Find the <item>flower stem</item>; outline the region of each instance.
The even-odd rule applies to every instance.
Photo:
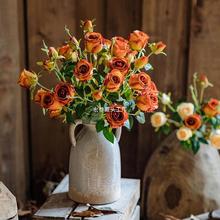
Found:
[[[203,85],[201,88],[200,95],[200,99],[199,100],[200,104],[203,102],[204,92],[205,89]]]
[[[170,119],[166,120],[170,123],[174,124],[176,127],[181,127],[181,124],[178,122],[174,120]]]
[[[196,96],[194,90],[193,86],[191,84],[190,89],[192,97],[193,100],[197,110],[199,109],[199,104]]]
[[[44,89],[51,92],[51,90],[47,88],[38,82],[37,81],[37,85],[43,89]]]

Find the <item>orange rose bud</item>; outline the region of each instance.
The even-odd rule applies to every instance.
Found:
[[[81,81],[87,81],[91,79],[93,74],[93,67],[91,63],[84,59],[83,59],[79,61],[75,67],[74,72],[75,77]]]
[[[48,109],[54,102],[54,97],[52,93],[43,89],[39,89],[36,94],[34,100],[37,103],[43,108]]]
[[[141,49],[145,48],[146,44],[148,43],[149,37],[146,33],[136,30],[135,31],[131,33],[129,37],[129,41],[130,47],[134,50],[140,51]]]
[[[125,58],[120,58],[114,57],[116,58],[112,58],[109,62],[109,65],[110,69],[117,69],[125,76],[127,74],[130,67],[130,64],[129,64],[127,59]]]
[[[107,91],[110,92],[114,92],[118,91],[123,82],[124,77],[123,76],[119,70],[115,69],[112,70],[112,71],[107,74],[105,78],[104,83],[105,86]]]
[[[135,59],[135,55],[136,56],[138,52],[136,51],[131,51],[127,54],[127,58],[129,62],[129,63],[133,63]]]
[[[54,69],[55,65],[55,63],[54,62],[49,60],[48,58],[47,61],[46,59],[43,63],[43,66],[45,70],[52,71]]]
[[[59,48],[58,49],[58,54],[66,58],[67,59],[71,59],[73,51],[73,49],[69,46],[71,45],[68,44],[64,45]]]
[[[148,57],[147,56],[143,56],[141,57],[135,61],[134,65],[136,69],[140,69],[144,67],[148,62]]]
[[[202,122],[201,121],[201,116],[197,114],[193,114],[193,115],[188,116],[184,121],[186,127],[191,128],[189,129],[195,130],[201,127]]]
[[[83,27],[83,30],[86,32],[93,32],[93,25],[91,20],[87,20],[83,21],[83,25],[82,23]]]
[[[54,92],[55,93],[54,95],[55,99],[65,105],[71,102],[74,98],[75,93],[75,89],[74,89],[73,85],[72,85],[68,83],[60,83],[56,85]]]
[[[62,112],[63,104],[55,100],[53,104],[48,108],[49,117],[52,118],[59,118],[57,117],[61,116]]]
[[[28,71],[25,68],[20,74],[18,81],[18,84],[21,86],[25,88],[29,88],[36,85],[38,81],[38,77],[36,73]]]
[[[136,102],[137,107],[142,111],[145,112],[151,112],[155,111],[158,107],[158,96],[157,92],[156,92],[152,90],[145,90],[143,94],[137,97]],[[155,87],[155,85],[153,82],[153,87]]]
[[[93,92],[92,95],[93,99],[97,101],[101,100],[102,98],[102,91],[101,90],[97,90]]]
[[[126,56],[129,51],[129,48],[128,41],[121,37],[114,37],[113,40],[112,49],[112,53],[114,56],[122,58]]]
[[[200,82],[203,87],[206,88],[210,86],[212,87],[213,86],[209,81],[206,75],[205,74],[201,74],[199,77]]]
[[[94,54],[98,53],[102,50],[103,46],[103,38],[101,34],[100,33],[92,32],[88,32],[85,36],[84,38],[85,42],[85,47],[87,52],[94,53]]]
[[[103,41],[104,47],[109,48],[110,48],[111,44],[111,41],[107,39],[104,39],[103,37]]]
[[[124,106],[116,104],[112,104],[109,108],[109,109],[106,113],[106,119],[109,124],[111,128],[117,128],[123,126],[125,122],[128,118],[128,114],[125,109]]]
[[[137,74],[132,74],[129,80],[129,84],[132,89],[137,90],[142,90],[150,86],[151,84],[151,79],[149,75],[143,72],[141,72]]]
[[[207,115],[209,117],[213,117],[217,115],[218,113],[219,115],[220,102],[216,99],[212,98],[203,108],[203,110],[206,116]]]
[[[51,58],[55,58],[55,60],[58,56],[58,53],[56,49],[53,47],[49,47],[49,57]]]
[[[158,55],[159,54],[166,48],[166,45],[161,41],[159,42],[157,42],[155,46],[155,49],[154,54]]]

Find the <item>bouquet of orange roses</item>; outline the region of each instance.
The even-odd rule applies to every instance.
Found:
[[[184,102],[173,104],[170,97],[170,94],[160,93],[158,98],[163,106],[163,111],[154,113],[151,117],[151,123],[156,131],[161,131],[167,135],[173,129],[171,128],[177,129],[176,135],[181,144],[187,149],[191,150],[196,154],[200,148],[201,143],[207,144],[211,143],[211,145],[215,147],[220,149],[220,101],[216,99],[212,98],[205,100],[204,95],[205,89],[213,86],[209,81],[207,77],[203,73],[199,76],[195,72],[193,79],[193,85],[190,85],[190,90],[193,102]],[[167,110],[167,109],[169,109],[169,114]]]
[[[110,40],[106,39],[99,33],[93,31],[94,26],[92,21],[89,20],[82,22],[83,34],[82,40],[78,40],[70,33],[69,29],[65,28],[69,38],[64,44],[57,48],[53,47],[48,47],[45,43],[42,49],[46,55],[46,59],[37,63],[43,68],[38,74],[33,71],[23,70],[20,75],[18,83],[23,87],[30,89],[32,94],[36,93],[33,100],[42,107],[44,114],[48,114],[50,118],[62,118],[63,122],[74,123],[77,119],[81,119],[85,123],[96,123],[97,132],[102,132],[109,141],[113,142],[114,140],[112,129],[124,126],[131,130],[134,116],[141,124],[145,122],[144,112],[153,112],[158,106],[158,90],[151,78],[146,72],[154,68],[148,63],[151,55],[165,54],[163,51],[166,46],[162,42],[154,43],[148,43],[149,36],[143,32],[137,30],[131,33],[128,40],[121,37],[114,37]],[[40,83],[39,80],[45,73],[42,72],[52,73],[57,78],[57,82],[53,88],[48,88]]]

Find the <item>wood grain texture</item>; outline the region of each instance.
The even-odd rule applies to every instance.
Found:
[[[158,0],[144,0],[143,2],[142,15],[142,29],[151,37],[150,41],[158,41],[162,40],[167,46],[166,50],[167,56],[152,56],[150,61],[154,67],[153,73],[151,75],[159,90],[166,92],[171,91],[175,100],[182,98],[186,96],[187,64],[188,60],[187,56],[188,52],[188,37],[190,1],[188,0],[166,0],[162,1]],[[142,176],[145,164],[159,142],[158,138],[155,134],[150,124],[149,115],[147,117],[147,123],[144,125],[139,125],[138,136],[137,161],[138,161],[137,168],[138,176]]]
[[[43,116],[42,111],[36,104],[32,103],[30,112],[31,116],[31,138],[32,144],[31,148],[32,152],[32,170],[33,176],[32,180],[34,183],[34,196],[39,195],[37,190],[41,190],[40,186],[44,179],[51,179],[54,174],[56,175],[59,171],[63,171],[67,172],[68,168],[69,152],[70,146],[68,132],[68,126],[63,124],[58,121],[49,119]],[[28,33],[29,69],[37,71],[39,69],[35,62],[44,59],[44,55],[41,50],[42,44],[42,40],[44,40],[48,46],[57,46],[62,45],[67,37],[64,31],[64,26],[67,25],[72,32],[75,32],[75,6],[74,8],[75,1],[70,0],[58,1],[55,0],[49,1],[38,0],[40,1],[29,0],[27,5],[28,21]],[[54,86],[57,82],[53,75],[44,74],[42,78],[42,84],[49,86]]]
[[[220,77],[219,73],[220,67],[220,58],[219,54],[220,46],[220,29],[217,28],[220,22],[220,1],[216,0],[209,1],[205,0],[192,0],[192,14],[190,34],[190,51],[188,73],[188,78],[191,83],[192,79],[193,72],[205,73],[213,84],[214,84],[216,88],[207,90],[207,98],[211,95],[215,97],[215,98],[219,98],[220,94]]]
[[[25,95],[17,85],[18,74],[23,66],[24,59],[19,55],[24,54],[20,51],[23,49],[23,39],[21,38],[23,30],[22,17],[23,19],[23,7],[22,3],[15,0],[2,0],[0,10],[0,28],[5,31],[1,31],[0,44],[0,107],[0,121],[1,125],[0,140],[0,178],[15,195],[20,199],[24,200],[26,196],[27,184],[28,179],[26,162],[26,141],[27,137],[25,132],[26,130],[25,118],[26,106],[24,100]]]
[[[122,36],[128,40],[129,33],[133,31],[141,28],[141,0],[135,0],[135,4],[133,0],[108,0],[106,4],[106,36],[110,39],[115,36]],[[131,132],[127,131],[127,129],[123,129],[120,145],[122,162],[122,176],[127,177],[138,177],[137,170],[137,158],[138,138],[137,140],[138,134],[138,124],[135,119],[135,121],[133,128]]]
[[[140,197],[140,181],[136,179],[122,179],[121,181],[122,193],[121,198],[117,201],[113,203],[104,205],[93,206],[99,209],[105,209],[110,208],[114,210],[118,210],[120,214],[108,215],[96,218],[102,220],[115,220],[119,219],[124,220],[138,220],[140,212],[139,207],[137,207],[137,203]],[[72,210],[80,212],[88,209],[89,208],[82,204],[75,204],[72,200],[68,199],[67,195],[69,179],[67,175],[63,180],[58,186],[53,193],[48,199],[46,203],[37,212],[34,216],[34,219],[62,219],[67,218],[70,214]],[[76,217],[70,217],[70,219],[76,219],[80,220],[82,218]],[[90,218],[84,218],[84,220],[88,220]]]

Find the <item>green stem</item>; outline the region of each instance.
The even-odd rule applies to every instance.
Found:
[[[197,85],[197,81],[196,83],[197,79],[197,74],[194,74],[193,82],[195,94],[196,98],[198,98],[198,94]]]
[[[200,95],[200,99],[199,100],[200,104],[202,104],[204,95],[204,91],[205,89],[203,85],[201,88]]]
[[[174,120],[170,119],[166,120],[170,123],[171,123],[178,127],[181,127],[181,124],[178,122]]]
[[[194,90],[193,86],[191,84],[190,89],[192,97],[193,100],[197,110],[199,110],[199,104],[196,96]]]
[[[51,90],[47,88],[38,82],[37,81],[37,85],[43,89],[51,92]]]

